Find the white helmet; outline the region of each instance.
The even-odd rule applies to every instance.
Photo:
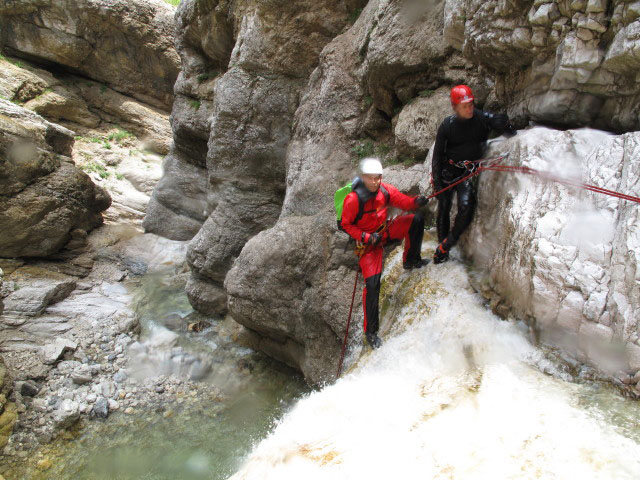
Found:
[[[363,159],[360,163],[360,170],[362,174],[367,174],[382,175],[383,171],[382,165],[379,159],[372,157]]]

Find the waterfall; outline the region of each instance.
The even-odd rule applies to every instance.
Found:
[[[603,410],[578,401],[588,395],[589,385],[570,382],[571,378],[528,341],[526,329],[516,322],[501,320],[486,307],[482,298],[472,289],[465,266],[459,260],[407,272],[402,269],[399,247],[387,259],[383,279],[381,334],[385,344],[375,352],[366,347],[338,381],[304,397],[285,415],[267,438],[258,444],[232,479],[338,479],[419,478],[423,479],[588,478],[638,478],[640,467],[640,429],[614,423]],[[631,424],[640,412],[636,402],[624,403]],[[434,251],[435,243],[425,241],[424,254]]]

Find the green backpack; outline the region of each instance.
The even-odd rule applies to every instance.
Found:
[[[366,193],[358,186],[363,186],[362,180],[360,177],[356,177],[353,181],[337,190],[334,195],[334,204],[336,213],[337,225],[339,230],[344,231],[341,224],[344,200],[349,193],[356,192],[359,202],[359,209],[354,221],[354,224],[358,222],[365,213],[370,213],[374,211],[364,212],[364,205],[371,197],[371,193],[365,198]],[[385,198],[385,203],[389,202],[390,195],[384,186],[381,183],[380,188]]]

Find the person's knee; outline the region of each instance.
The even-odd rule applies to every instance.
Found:
[[[380,287],[381,280],[381,276],[382,275],[378,274],[369,277],[365,279],[365,285],[368,293],[373,293],[378,291]]]
[[[458,198],[459,206],[459,210],[467,211],[472,210],[475,206],[475,196],[472,189],[468,189],[461,194]]]
[[[412,222],[411,227],[422,228],[424,228],[424,216],[421,212],[417,212],[416,214],[415,212]]]

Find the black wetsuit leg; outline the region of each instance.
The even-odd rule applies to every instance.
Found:
[[[437,199],[438,201],[436,224],[437,228],[438,242],[440,243],[449,235],[450,225],[450,218],[454,189],[450,189],[438,195]]]
[[[451,231],[450,240],[452,245],[456,243],[462,234],[468,227],[473,219],[476,205],[476,195],[474,182],[470,179],[456,186],[455,189],[457,196],[457,212],[453,228]]]
[[[415,263],[421,261],[421,249],[424,232],[424,218],[421,212],[415,212],[408,234],[409,236],[410,246],[407,253],[406,261],[410,263]]]

